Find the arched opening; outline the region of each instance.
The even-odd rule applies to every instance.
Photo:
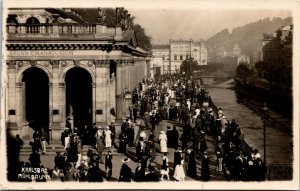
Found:
[[[49,125],[49,80],[47,75],[41,68],[32,67],[24,71],[22,80],[23,84],[24,91],[25,97],[24,95],[25,100],[24,104],[25,118],[30,124],[31,128],[38,131],[41,127],[48,131]]]
[[[39,20],[38,19],[34,17],[31,17],[26,20],[26,24],[30,24],[28,25],[33,24],[40,24]]]
[[[17,15],[9,15],[7,19],[7,24],[18,24],[17,18],[16,20]]]
[[[76,67],[69,70],[66,74],[65,80],[66,84],[66,113],[68,117],[71,112],[73,114],[74,122],[74,127],[83,128],[84,123],[89,126],[92,124],[93,117],[92,116],[93,112],[92,101],[92,80],[91,76],[88,71],[82,68]]]
[[[40,25],[40,23],[38,19],[34,17],[31,17],[27,19],[26,22],[27,27],[26,28],[26,32],[29,33],[39,33],[40,31],[39,23]]]

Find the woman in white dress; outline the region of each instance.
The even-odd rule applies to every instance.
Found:
[[[168,152],[167,147],[167,137],[164,131],[161,131],[159,137],[160,145],[160,149],[161,153],[166,153]]]
[[[182,159],[180,164],[177,164],[175,168],[174,174],[174,178],[179,181],[184,181],[185,178],[185,174],[183,166],[184,164],[184,159]]]
[[[110,150],[111,145],[112,146],[111,131],[110,131],[108,126],[107,126],[104,132],[105,138],[105,146],[107,150]]]

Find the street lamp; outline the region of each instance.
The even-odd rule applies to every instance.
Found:
[[[264,164],[266,167],[266,120],[268,116],[268,109],[266,105],[266,103],[264,103],[264,107],[262,108],[262,112],[263,128],[263,133],[264,139],[263,137],[264,143],[263,145],[264,149]]]

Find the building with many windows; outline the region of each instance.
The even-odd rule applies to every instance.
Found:
[[[162,72],[160,73],[175,73],[180,70],[180,66],[183,61],[191,58],[195,60],[196,60],[199,65],[207,65],[207,56],[208,58],[206,46],[203,41],[197,42],[192,41],[194,40],[169,40],[169,44],[167,45],[154,45],[152,50],[153,52],[152,63],[156,66],[161,67],[160,71]]]
[[[115,15],[115,26],[107,27],[106,9],[89,9],[89,14],[96,18],[97,22],[92,21],[71,9],[41,8],[11,8],[7,10],[5,46],[6,52],[3,79],[5,120],[8,131],[14,135],[18,133],[22,136],[32,136],[32,131],[44,127],[48,133],[51,129],[53,139],[59,140],[61,131],[66,126],[66,118],[70,118],[74,126],[79,128],[83,124],[91,125],[93,122],[97,125],[107,124],[114,120],[121,120],[127,116],[128,108],[131,101],[130,94],[149,73],[150,63],[149,53],[138,47],[135,31],[130,28],[127,12],[122,8],[110,9]],[[112,116],[112,110],[116,111],[116,115]],[[31,128],[27,127],[29,123]]]

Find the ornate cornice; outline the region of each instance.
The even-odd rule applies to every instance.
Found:
[[[110,60],[94,60],[94,64],[95,64],[97,68],[102,67],[109,67]]]
[[[7,50],[100,50],[109,52],[112,50],[122,49],[122,46],[116,45],[110,44],[112,43],[104,44],[85,44],[81,43],[75,44],[46,44],[48,43],[42,44],[37,44],[31,43],[33,44],[25,44],[19,43],[15,44],[6,44]]]

